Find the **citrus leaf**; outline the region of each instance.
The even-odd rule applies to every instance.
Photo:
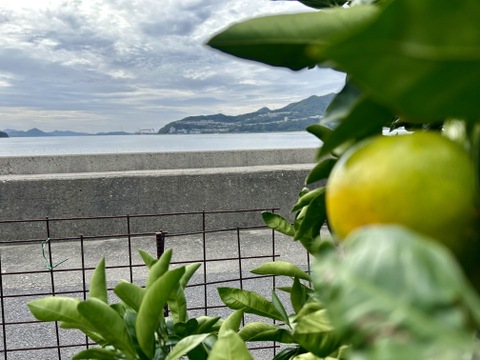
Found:
[[[100,335],[113,346],[131,357],[135,357],[135,352],[132,346],[123,318],[119,316],[119,314],[106,303],[96,298],[90,298],[90,299],[83,301],[78,304],[78,310],[81,315],[86,318]]]
[[[162,321],[164,308],[170,294],[178,285],[179,280],[183,275],[185,271],[185,267],[169,270],[152,283],[150,287],[148,288],[138,312],[136,326],[138,342],[143,352],[149,357],[153,357],[154,351],[155,332]]]
[[[113,291],[123,302],[134,310],[138,312],[139,309],[147,290],[135,284],[130,283],[126,281],[122,280],[115,287]]]
[[[154,263],[150,269],[146,282],[147,289],[160,277],[167,272],[169,267],[173,252],[171,248],[165,251],[155,264]]]
[[[238,334],[231,330],[229,330],[223,335],[219,337],[208,357],[209,360],[253,360],[253,358],[249,352],[245,344]]]
[[[205,339],[212,335],[207,333],[208,334],[203,334],[191,335],[180,340],[170,352],[165,359],[168,360],[175,360],[185,355],[194,349],[202,343]]]
[[[157,261],[159,260],[143,250],[139,249],[138,250],[139,254],[141,255],[142,259],[149,270]]]
[[[88,337],[93,341],[100,346],[106,346],[110,345],[101,335],[97,333],[95,329],[90,324],[86,325],[78,323],[60,322],[60,328],[65,329],[76,329],[81,331]]]
[[[148,358],[143,352],[140,347],[136,333],[136,327],[137,313],[133,311],[129,310],[127,310],[124,316],[124,320],[126,328],[131,340],[136,352],[141,360],[149,360]]]
[[[92,275],[91,282],[89,290],[89,297],[96,298],[106,303],[108,303],[107,285],[106,281],[105,264],[105,259],[103,256],[102,258],[96,267]]]
[[[365,95],[362,95],[353,105],[349,106],[347,111],[339,119],[339,124],[326,141],[321,148],[319,153],[319,157],[323,157],[342,145],[349,141],[358,141],[372,135],[381,134],[383,127],[390,125],[394,118],[394,116],[391,111],[382,105],[373,101],[373,100]]]
[[[240,337],[246,342],[257,341],[275,341],[283,343],[294,343],[294,340],[291,335],[289,331],[278,326],[264,323],[265,322],[252,322],[246,324],[239,332]]]
[[[371,21],[378,11],[375,6],[359,6],[352,8],[337,8],[316,12],[270,16],[252,19],[233,25],[208,41],[207,45],[222,51],[238,57],[261,62],[274,66],[281,66],[296,70],[312,67],[328,59],[322,54],[325,46],[333,43],[336,39],[341,37]]]
[[[282,317],[272,303],[262,296],[254,292],[239,289],[224,287],[219,287],[217,289],[221,299],[229,308],[237,310],[244,310],[245,312],[254,314],[277,320],[283,321]]]
[[[461,358],[463,353],[478,351],[478,346],[471,335],[480,324],[480,300],[463,276],[458,265],[450,253],[443,247],[429,239],[400,226],[371,226],[358,230],[344,240],[345,255],[341,257],[330,255],[316,264],[314,282],[322,301],[326,304],[333,324],[340,333],[349,337],[348,341],[360,348],[368,343],[369,352],[376,353],[387,345],[392,349],[404,346],[407,337],[410,351],[416,354],[410,358],[452,359],[452,351],[456,354],[456,358]],[[384,337],[388,331],[388,340]]]
[[[99,348],[92,348],[94,349],[90,349],[84,350],[80,352],[72,357],[72,360],[87,360],[91,359],[104,360],[115,360],[119,358],[118,356],[119,356],[118,352],[112,351],[107,349]]]
[[[322,141],[325,142],[343,118],[346,118],[351,111],[350,109],[357,103],[363,94],[362,90],[352,83],[348,77],[342,89],[332,100],[326,110],[325,116],[320,120],[320,124],[318,126],[331,130],[328,132],[324,131],[325,135],[323,136]],[[313,125],[312,130],[316,132],[320,130]],[[310,127],[306,129],[310,131]]]
[[[318,9],[322,9],[330,7],[339,6],[341,6],[349,2],[347,1],[349,0],[296,0],[307,6],[313,8]]]
[[[188,283],[192,277],[201,265],[201,263],[192,263],[194,264],[190,264],[185,267],[185,272],[180,281],[180,283],[179,283],[182,288],[185,289]]]
[[[324,53],[347,72],[351,75],[352,79],[376,99],[396,112],[419,122],[428,122],[448,118],[462,118],[475,121],[478,117],[478,111],[475,105],[480,89],[480,31],[476,14],[480,13],[480,2],[473,0],[454,2],[431,0],[406,0],[404,1],[386,1],[379,16],[370,25],[331,45]]]
[[[222,324],[219,331],[219,336],[225,334],[227,330],[232,330],[236,332],[237,332],[239,328],[243,318],[244,312],[241,308],[240,310],[237,310],[228,316]]]
[[[326,357],[319,357],[314,354],[310,352],[305,353],[299,354],[291,358],[291,360],[337,360],[340,358]]]
[[[319,250],[321,245],[320,232],[321,228],[326,220],[325,195],[324,193],[318,196],[314,199],[311,202],[307,207],[303,207],[306,209],[303,217],[294,236],[294,240],[300,240],[303,246],[312,254],[316,254]]]
[[[297,313],[301,310],[307,301],[308,296],[305,286],[301,284],[301,283],[297,277],[295,277],[294,280],[293,285],[290,292],[290,297],[293,309]]]
[[[305,181],[306,185],[307,185],[323,180],[327,179],[330,173],[337,161],[337,159],[332,157],[324,159],[317,164],[310,172],[307,176]]]
[[[198,323],[198,327],[195,331],[196,334],[203,333],[209,333],[217,331],[221,327],[221,323],[222,323],[221,317],[200,316],[195,319]]]
[[[313,124],[315,125],[311,125],[306,128],[306,131],[314,135],[323,142],[325,142],[331,134],[333,130],[329,127],[323,125],[317,124]],[[335,99],[339,96],[337,95],[332,101],[327,109],[331,107],[331,104],[335,102]]]
[[[286,348],[279,352],[273,359],[274,360],[297,360],[296,356],[299,352],[299,346],[295,347]],[[323,360],[321,359],[314,359],[317,360]],[[327,360],[331,360],[329,359],[324,359]]]
[[[292,224],[287,220],[280,215],[266,211],[262,211],[262,217],[266,225],[272,229],[289,236],[294,236],[294,229]]]
[[[181,322],[185,322],[188,320],[187,307],[187,302],[184,289],[185,289],[188,282],[197,270],[201,265],[200,263],[195,263],[186,266],[184,275],[182,276],[176,289],[172,291],[170,295],[167,303],[172,317],[175,323]]]
[[[310,204],[316,197],[324,194],[325,192],[325,187],[321,187],[307,192],[305,194],[301,195],[297,202],[293,207],[291,211],[292,212],[296,212],[300,210],[304,207]]]
[[[289,326],[290,324],[289,316],[288,315],[286,311],[284,306],[278,297],[274,290],[272,290],[272,303],[273,305],[280,315],[284,323]]]
[[[188,320],[187,309],[187,302],[184,290],[182,286],[178,285],[171,293],[167,301],[168,307],[170,311],[172,317],[175,323],[180,322],[184,322]]]
[[[55,297],[47,297],[40,299],[31,301],[27,303],[28,308],[35,318],[41,321],[60,321],[72,323],[85,323],[83,316],[78,311],[77,307],[81,300],[64,297]]]
[[[258,275],[271,275],[288,276],[294,278],[298,278],[306,280],[311,282],[311,277],[297,266],[289,262],[285,261],[275,261],[273,262],[267,262],[252,270],[251,272]]]
[[[310,352],[320,357],[325,357],[331,354],[340,347],[341,344],[337,336],[335,336],[333,331],[334,329],[329,320],[326,309],[319,309],[318,311],[316,305],[312,307],[313,311],[307,311],[311,308],[308,305],[295,317],[296,325],[292,335],[295,341],[299,343],[304,348]]]

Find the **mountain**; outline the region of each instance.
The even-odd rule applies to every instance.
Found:
[[[36,128],[34,128],[26,131],[22,131],[13,129],[7,129],[3,131],[10,137],[35,137],[58,136],[81,136],[104,135],[130,135],[130,133],[120,131],[108,132],[97,133],[95,134],[82,132],[68,131],[61,131],[57,130],[49,132],[42,131]]]
[[[8,138],[9,136],[6,132],[0,131],[0,138]]]
[[[159,130],[159,134],[231,133],[248,132],[266,132],[299,131],[303,130],[308,126],[312,124],[318,123],[323,116],[327,107],[336,94],[332,93],[331,94],[320,96],[313,95],[308,98],[298,102],[290,104],[280,109],[274,110],[264,107],[252,113],[231,116],[222,114],[191,116],[169,123]]]
[[[10,137],[33,137],[56,136],[74,136],[85,135],[89,135],[91,134],[83,133],[79,133],[71,131],[59,131],[45,132],[37,128],[32,128],[32,129],[25,131],[16,130],[12,129],[8,129],[4,130]]]

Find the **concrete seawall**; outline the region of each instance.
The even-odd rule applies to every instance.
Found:
[[[303,149],[294,149],[256,150],[214,151],[190,152],[136,153],[74,155],[16,156],[10,156],[0,157],[0,175],[20,175],[78,173],[137,171],[150,170],[185,169],[262,166],[296,164],[304,164],[314,162],[315,149],[309,148]]]
[[[246,151],[116,154],[22,157],[0,157],[0,220],[53,218],[59,217],[106,216],[124,214],[145,214],[213,210],[225,210],[255,208],[280,208],[280,213],[289,216],[289,210],[296,200],[296,195],[303,185],[306,176],[313,166],[316,149],[282,149],[278,150],[254,150]],[[63,225],[61,229],[52,229],[56,236],[65,236],[94,231],[107,231],[111,234],[116,229],[88,229]],[[17,226],[3,226],[0,230],[0,240],[19,237],[21,232]],[[177,231],[188,230],[188,224],[163,224],[156,225]],[[31,228],[27,238],[35,238],[35,230]],[[212,227],[224,225],[213,223]]]

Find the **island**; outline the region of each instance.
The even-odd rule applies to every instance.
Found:
[[[222,114],[191,116],[169,123],[163,127],[157,132],[160,134],[190,134],[215,133],[268,132],[303,131],[308,126],[319,122],[323,117],[328,106],[335,95],[334,92],[323,96],[319,96],[313,95],[306,99],[288,105],[282,108],[274,110],[264,107],[254,112],[240,115],[228,115]]]

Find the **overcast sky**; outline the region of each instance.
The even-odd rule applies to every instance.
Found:
[[[220,112],[231,115],[253,111],[265,106],[275,109],[315,94],[320,95],[339,90],[343,82],[343,74],[318,69],[296,72],[245,61],[218,52],[204,45],[212,35],[231,24],[254,16],[310,10],[294,1],[244,0],[0,0],[0,130],[10,128],[25,130],[36,127],[46,131],[57,130],[70,130],[94,132],[122,130],[132,132],[142,128],[158,129],[167,123],[191,115],[211,114]]]

